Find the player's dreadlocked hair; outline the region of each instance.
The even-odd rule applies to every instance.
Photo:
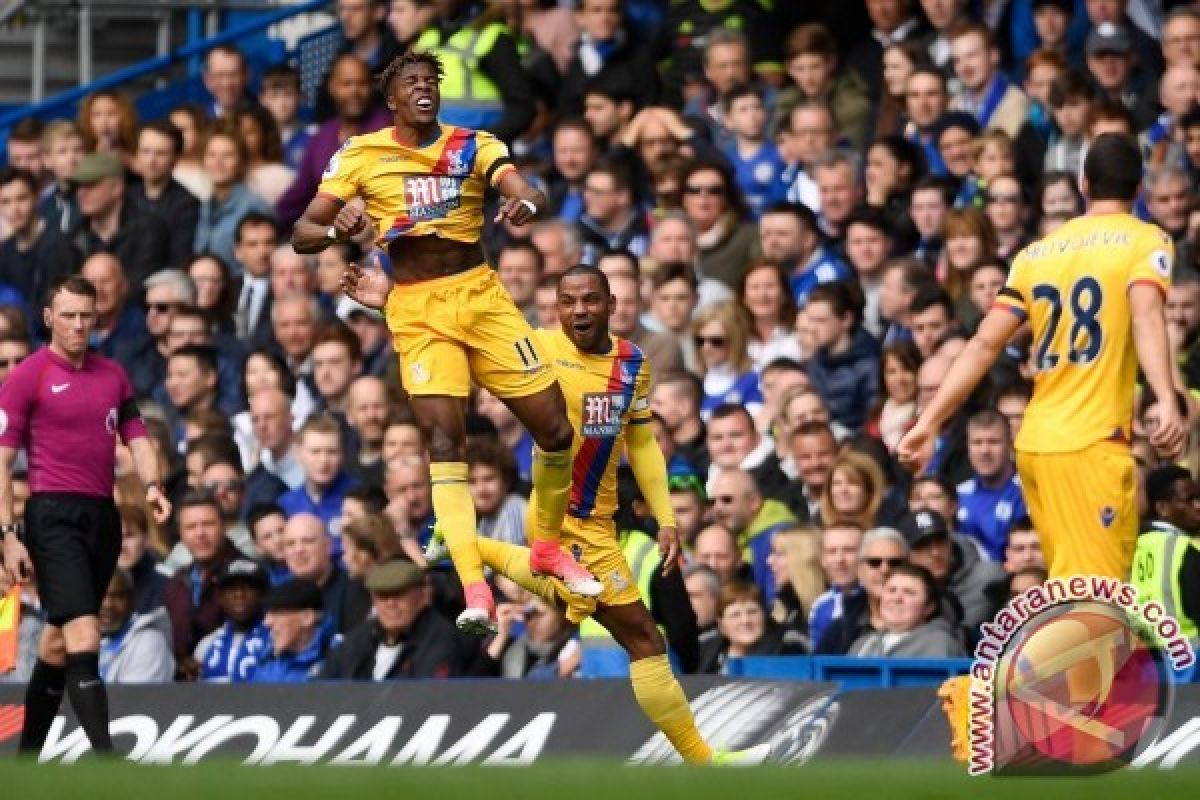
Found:
[[[440,58],[434,51],[424,51],[410,50],[393,59],[378,76],[378,84],[381,92],[386,95],[391,81],[407,66],[418,64],[426,64],[432,67],[440,81],[444,74],[444,69]]]

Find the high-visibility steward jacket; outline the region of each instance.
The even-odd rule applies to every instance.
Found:
[[[1155,601],[1180,624],[1181,632],[1194,646],[1200,642],[1200,629],[1195,621],[1185,615],[1180,600],[1182,593],[1179,581],[1180,570],[1187,550],[1194,545],[1189,534],[1167,523],[1156,521],[1138,537],[1132,568],[1132,583],[1138,591],[1138,602],[1144,608],[1146,603]]]
[[[440,118],[445,123],[475,129],[488,129],[503,117],[503,97],[495,84],[484,72],[481,65],[483,58],[492,50],[499,36],[508,32],[507,27],[499,22],[481,26],[467,25],[444,40],[442,31],[435,26],[427,29],[418,38],[414,49],[436,52],[442,62],[444,73],[440,86],[441,102]]]

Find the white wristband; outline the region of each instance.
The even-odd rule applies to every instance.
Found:
[[[535,215],[538,213],[538,209],[536,205],[531,201],[527,199],[521,199],[519,202],[526,207],[529,211],[531,215]]]

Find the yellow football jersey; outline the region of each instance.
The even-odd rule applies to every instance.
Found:
[[[478,242],[484,222],[482,212],[485,188],[493,186],[513,168],[506,145],[488,132],[442,124],[439,138],[425,147],[408,147],[396,141],[393,127],[348,139],[330,159],[317,192],[344,203],[357,196],[364,198],[366,211],[378,224],[377,242],[383,247],[400,236],[434,235],[469,243]]]
[[[1017,449],[1028,452],[1069,452],[1081,450],[1100,440],[1121,436],[1129,442],[1138,366],[1132,334],[1129,288],[1136,283],[1147,282],[1165,292],[1169,284],[1174,254],[1171,239],[1157,227],[1124,213],[1077,217],[1051,235],[1025,248],[1014,260],[1007,284],[995,302],[1030,322],[1033,335],[1034,391],[1016,442]]]
[[[642,351],[629,341],[611,336],[612,346],[608,354],[598,355],[581,352],[561,330],[539,330],[534,332],[562,388],[570,421],[575,432],[571,486],[567,514],[577,518],[611,518],[617,507],[617,489],[616,472],[625,449],[626,424],[646,424],[652,419],[649,405],[650,369]]]

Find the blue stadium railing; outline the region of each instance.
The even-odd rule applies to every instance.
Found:
[[[254,43],[247,51],[248,60],[255,71],[291,58],[301,73],[302,88],[309,101],[313,99],[319,81],[341,41],[340,33],[336,25],[310,34],[298,40],[294,50],[288,51],[283,41],[265,38],[263,34],[272,26],[298,16],[327,10],[332,0],[306,0],[233,25],[216,35],[189,43],[165,56],[147,59],[36,103],[12,108],[0,114],[0,148],[6,142],[9,130],[18,121],[31,116],[43,119],[74,117],[80,102],[90,94],[100,90],[121,88],[135,81],[163,74],[178,66],[188,64],[219,45]],[[161,88],[137,93],[135,100],[140,118],[149,120],[162,117],[173,107],[184,102],[206,102],[210,100],[198,75],[192,73]]]

